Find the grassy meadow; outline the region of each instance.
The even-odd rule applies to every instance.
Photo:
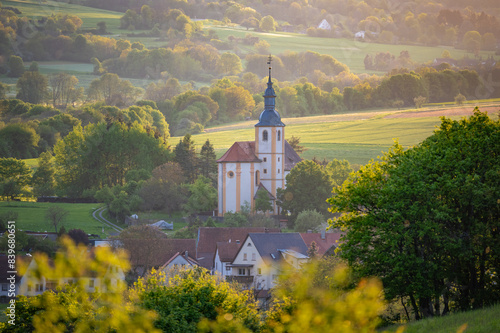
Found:
[[[282,118],[285,125],[285,139],[294,136],[300,138],[300,142],[307,150],[300,155],[305,159],[317,158],[331,160],[335,158],[340,160],[345,159],[351,163],[364,165],[370,160],[376,158],[391,147],[396,139],[405,147],[416,145],[432,134],[441,122],[439,116],[425,116],[425,112],[430,109],[400,111],[396,110],[372,110],[334,115],[316,116],[300,118]],[[213,128],[207,128],[205,132],[192,136],[198,151],[207,139],[209,139],[219,157],[236,141],[254,141],[254,126],[257,120],[251,120]],[[386,117],[397,114],[402,115],[407,112],[422,112],[421,116],[390,118]],[[179,141],[181,137],[171,137],[170,144],[174,147]],[[465,106],[465,110],[473,111],[474,106]],[[462,116],[451,116],[452,119],[460,119]]]
[[[92,216],[92,212],[100,206],[100,204],[80,204],[58,203],[21,202],[14,201],[7,202],[0,202],[0,214],[10,211],[16,212],[18,215],[16,222],[16,228],[27,231],[38,231],[42,232],[46,231],[51,232],[55,231],[53,226],[46,220],[45,215],[48,208],[52,206],[57,206],[66,209],[69,213],[63,224],[66,230],[75,229],[81,229],[90,234],[98,234],[102,238],[106,238],[108,235],[116,233],[116,231],[96,221]],[[104,234],[102,231],[104,227]]]
[[[82,27],[84,29],[91,29],[96,28],[98,22],[105,21],[107,26],[107,30],[113,33],[117,32],[120,25],[120,19],[124,13],[100,9],[62,2],[51,1],[19,0],[2,0],[2,6],[7,7],[16,7],[22,12],[21,16],[25,16],[35,20],[41,17],[62,14],[68,14],[75,15],[81,18],[83,22]]]
[[[464,332],[469,333],[495,333],[500,332],[500,305],[496,305],[488,308],[478,310],[452,314],[447,316],[428,319],[418,321],[407,324],[404,333],[426,333],[430,332],[435,333],[460,333]],[[395,326],[388,328],[386,328],[382,331],[391,333],[396,332],[399,326]]]

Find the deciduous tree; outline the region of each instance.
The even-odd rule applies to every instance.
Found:
[[[31,171],[24,161],[11,158],[0,158],[0,191],[1,195],[7,197],[8,200],[12,200],[28,191],[27,187],[31,180]]]
[[[445,313],[454,308],[461,310],[481,307],[499,301],[499,286],[494,276],[488,272],[496,271],[499,263],[495,256],[500,244],[498,198],[500,194],[500,183],[497,176],[500,171],[500,121],[491,119],[485,114],[476,109],[470,118],[457,121],[443,118],[440,128],[430,137],[417,146],[404,152],[398,144],[379,162],[373,162],[363,167],[339,188],[335,189],[335,195],[328,200],[332,207],[332,212],[343,212],[341,216],[330,223],[334,227],[342,228],[346,233],[341,243],[341,254],[361,276],[380,276],[383,282],[387,299],[400,298],[409,302],[417,318]]]

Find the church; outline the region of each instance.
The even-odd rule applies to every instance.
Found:
[[[217,160],[218,166],[218,214],[223,217],[226,212],[239,212],[242,206],[248,203],[253,212],[257,191],[261,189],[267,191],[273,207],[272,214],[280,214],[279,208],[276,203],[277,189],[286,187],[285,177],[290,171],[301,159],[285,139],[285,125],[275,107],[276,96],[271,79],[271,69],[269,65],[269,77],[264,96],[265,108],[260,115],[259,120],[255,127],[255,141],[235,142],[223,156]]]

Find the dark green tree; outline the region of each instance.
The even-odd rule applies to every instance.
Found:
[[[273,208],[270,196],[269,197],[269,192],[262,188],[257,191],[255,198],[255,202],[254,208],[255,212],[260,212],[258,211],[265,213],[273,210]]]
[[[25,71],[24,64],[24,63],[21,57],[13,55],[11,55],[8,62],[9,67],[9,71],[8,76],[11,77],[17,78],[22,76]]]
[[[185,177],[188,183],[192,183],[196,180],[197,176],[197,171],[198,159],[196,155],[195,149],[194,142],[191,138],[191,134],[186,134],[179,142],[174,149],[175,160],[181,167],[183,171]]]
[[[500,291],[497,277],[489,272],[497,271],[500,263],[496,254],[500,249],[500,212],[498,208],[500,193],[500,121],[491,119],[485,114],[476,109],[470,118],[457,121],[443,118],[440,128],[430,137],[417,146],[404,152],[398,144],[379,162],[372,162],[350,177],[328,202],[332,205],[332,212],[342,212],[341,216],[331,222],[333,227],[342,228],[346,233],[342,240],[340,253],[360,276],[380,276],[384,284],[387,299],[401,298],[409,302],[417,318],[443,314],[454,308],[461,310],[477,308],[498,302],[500,298]]]
[[[35,196],[51,196],[55,194],[55,176],[54,178],[55,170],[52,161],[53,155],[49,152],[45,152],[40,155],[38,162],[38,167],[33,174],[32,181],[33,191]]]
[[[289,212],[293,224],[299,213],[305,210],[315,210],[324,215],[328,214],[328,205],[325,200],[331,196],[332,186],[328,175],[323,167],[310,160],[303,160],[294,167],[286,177],[286,189],[278,189],[278,205],[284,210]]]
[[[28,191],[27,187],[31,180],[31,171],[24,161],[11,158],[0,158],[0,195],[7,198],[8,200],[12,200]]]
[[[36,71],[27,71],[18,79],[17,84],[18,94],[17,92],[16,98],[28,103],[38,104],[44,101],[47,96],[48,80],[45,76]]]
[[[211,180],[201,175],[200,175],[193,184],[186,185],[189,192],[187,202],[183,208],[190,214],[194,213],[211,211],[215,209],[217,204],[217,191],[214,187]]]
[[[210,142],[208,138],[202,147],[199,155],[198,163],[199,169],[199,173],[203,176],[210,179],[216,184],[217,178],[217,167],[216,156],[213,145]]]
[[[326,222],[325,217],[320,213],[315,210],[304,210],[298,214],[297,218],[295,222],[295,232],[307,232],[308,230],[312,230],[316,232],[320,230],[318,230],[321,226],[321,224]]]
[[[58,227],[61,227],[62,225],[66,220],[69,214],[69,211],[59,206],[52,206],[47,209],[45,216],[46,220],[50,223],[49,224],[55,228],[55,232],[58,233]]]
[[[31,158],[36,157],[37,153],[36,149],[39,143],[40,137],[36,132],[34,128],[27,124],[23,123],[11,123],[0,129],[0,156],[4,157],[25,158]]]

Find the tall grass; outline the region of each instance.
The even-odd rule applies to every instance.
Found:
[[[500,305],[496,305],[488,308],[466,312],[453,314],[443,317],[439,317],[412,322],[407,325],[403,333],[455,333],[459,332],[474,333],[496,333],[500,332]],[[389,328],[384,329],[384,332],[396,332],[399,326],[394,326]]]

